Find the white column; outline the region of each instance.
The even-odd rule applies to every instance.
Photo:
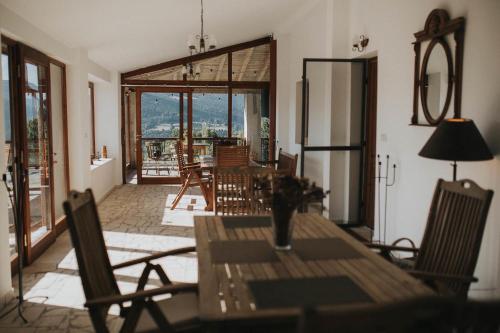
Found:
[[[90,186],[90,135],[91,131],[90,110],[90,100],[88,94],[88,58],[87,51],[83,49],[74,49],[74,62],[67,66],[67,92],[68,114],[69,167],[70,171],[71,189],[82,191]]]
[[[3,185],[1,183],[0,192],[0,306],[2,305],[1,301],[4,296],[12,290],[11,278],[10,261],[9,235],[8,224],[8,209],[7,211],[8,194]],[[3,80],[0,80],[0,141],[1,145],[0,156],[0,164],[1,168],[0,173],[2,174],[6,171],[2,168],[5,164],[5,159],[3,151],[3,147],[5,140],[4,115],[3,105],[4,107],[2,92],[3,94]],[[2,71],[0,65],[0,77],[2,77]]]

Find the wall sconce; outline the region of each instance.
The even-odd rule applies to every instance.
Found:
[[[352,49],[352,51],[355,51],[362,52],[368,44],[369,40],[365,35],[360,35],[359,40],[359,42],[353,44]]]

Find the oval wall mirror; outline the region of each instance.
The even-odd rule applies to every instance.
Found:
[[[415,53],[413,106],[413,114],[411,120],[411,125],[430,126],[436,126],[451,113],[453,118],[461,118],[461,110],[462,75],[463,67],[463,51],[465,24],[465,20],[462,16],[451,20],[444,9],[434,9],[427,18],[423,30],[414,34],[416,39],[413,44]],[[449,46],[453,44],[453,49]]]
[[[448,110],[450,104],[453,88],[453,68],[451,52],[449,45],[443,39],[439,38],[431,41],[424,55],[420,80],[420,91],[422,102],[423,113],[428,122],[433,125],[439,123],[445,116]]]

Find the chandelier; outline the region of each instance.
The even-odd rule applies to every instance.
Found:
[[[199,54],[216,48],[216,38],[212,35],[205,34],[204,25],[204,17],[203,0],[201,0],[201,30],[199,34],[191,34],[188,39],[187,43],[189,52],[191,56],[195,54]],[[182,67],[182,75],[188,75],[192,78],[196,79],[199,78],[201,71],[201,65],[194,66],[191,62]]]

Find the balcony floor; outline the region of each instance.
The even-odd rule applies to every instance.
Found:
[[[161,251],[179,247],[194,245],[193,215],[207,215],[204,209],[205,203],[199,191],[194,189],[187,193],[174,211],[170,211],[170,206],[179,188],[178,186],[144,185],[123,185],[112,192],[98,207],[110,259],[113,264]],[[0,321],[0,332],[21,332],[25,333],[36,332],[94,332],[89,317],[83,306],[85,299],[78,274],[75,254],[67,230],[57,240],[35,263],[24,269],[25,302],[23,312],[29,323],[24,325],[15,310]],[[195,255],[182,255],[159,260],[172,281],[197,282],[197,267]],[[143,266],[139,265],[115,271],[122,294],[134,291]],[[108,321],[111,332],[117,332],[122,320],[117,316],[118,308],[111,307]],[[11,299],[0,313],[15,306],[15,299]],[[159,279],[152,275],[151,286],[159,285]],[[17,276],[13,282],[17,294]]]

